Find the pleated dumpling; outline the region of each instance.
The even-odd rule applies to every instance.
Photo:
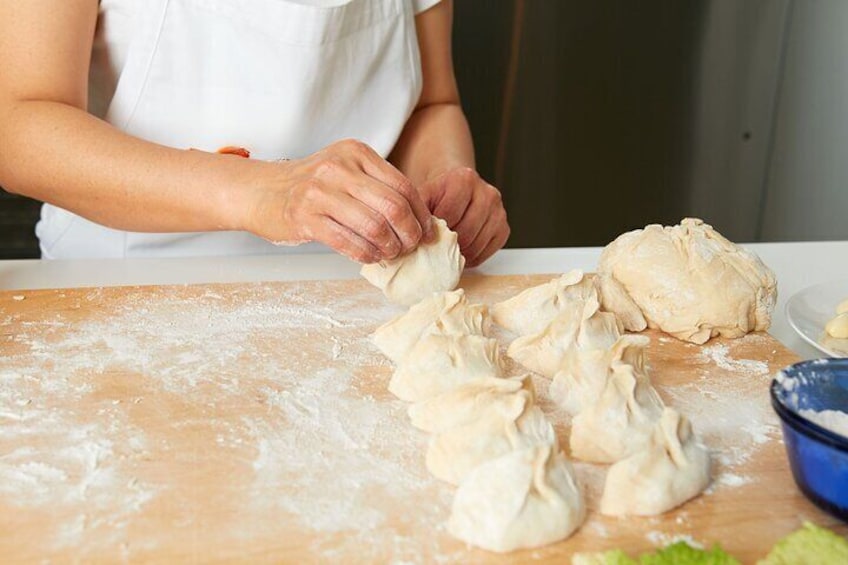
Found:
[[[488,335],[491,322],[486,305],[469,303],[462,288],[453,291],[434,293],[413,306],[405,313],[383,324],[373,334],[373,341],[383,354],[396,363],[400,362],[425,333],[436,333],[444,335]]]
[[[653,515],[665,512],[696,496],[706,488],[710,481],[710,461],[707,449],[698,442],[687,419],[671,409],[665,408],[649,443],[631,456],[612,465],[608,472],[600,506],[602,513],[606,515]]]
[[[455,289],[459,281],[466,261],[460,252],[456,233],[450,230],[444,220],[433,217],[433,226],[436,234],[432,241],[419,245],[413,252],[397,258],[364,265],[360,272],[363,277],[382,291],[390,302],[409,306],[418,302],[435,292],[440,292]]]
[[[553,320],[539,333],[518,337],[508,346],[507,355],[525,367],[551,379],[560,369],[568,353],[576,349],[587,350],[606,350],[611,347],[621,334],[621,328],[614,314],[599,311],[599,304],[596,296],[590,296],[584,301],[574,300],[567,303]]]
[[[494,409],[508,410],[510,406],[518,404],[522,406],[535,402],[535,390],[529,373],[519,377],[501,378],[482,378],[466,382],[447,392],[411,405],[408,412],[414,427],[430,433],[438,433],[476,420],[486,413]]]
[[[659,419],[664,406],[659,396],[646,375],[640,373],[631,365],[621,364],[614,368],[598,401],[580,412],[572,421],[570,440],[571,456],[588,462],[609,463],[621,460],[643,448],[650,439],[655,424]]]
[[[546,283],[528,289],[505,301],[495,304],[492,308],[492,319],[500,326],[518,335],[527,335],[541,332],[559,313],[566,305],[575,300],[581,302],[592,296],[598,297],[594,282],[580,270],[576,269]]]
[[[602,310],[616,314],[625,329],[634,332],[643,331],[647,326],[647,322],[639,306],[635,303],[626,290],[618,281],[608,274],[598,273],[595,280],[601,300]]]
[[[433,334],[422,336],[397,367],[389,383],[389,391],[402,400],[415,402],[438,395],[454,388],[464,382],[482,378],[496,378],[504,376],[496,339],[474,335],[461,335],[457,336]]]
[[[559,370],[555,375],[549,389],[550,397],[569,414],[574,415],[598,401],[612,373],[622,365],[631,365],[637,373],[645,374],[645,349],[650,342],[649,337],[638,335],[626,334],[619,337],[610,349],[574,349],[567,354]]]
[[[470,472],[480,464],[515,450],[537,445],[558,446],[555,431],[540,409],[526,395],[515,398],[513,402],[492,405],[490,409],[483,412],[478,419],[446,430],[431,437],[426,454],[426,468],[436,477],[452,484],[458,484]]]
[[[571,465],[554,446],[536,446],[512,452],[479,466],[466,477],[457,490],[448,524],[448,531],[455,537],[469,544],[494,552],[507,552],[523,548],[534,548],[566,539],[584,522],[586,509],[582,492],[575,480]]]

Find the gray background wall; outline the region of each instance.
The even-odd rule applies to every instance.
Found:
[[[520,0],[512,1],[460,0],[457,4],[455,44],[459,80],[480,153],[481,170],[503,190],[513,226],[512,246],[602,245],[623,231],[652,222],[675,222],[687,214],[702,217],[737,241],[848,239],[848,2],[841,0],[660,0],[625,1]],[[518,64],[511,66],[498,49],[490,59],[479,55],[488,38],[478,28],[504,28],[504,19],[512,22],[511,48]],[[498,122],[478,102],[488,96],[500,96],[502,111]],[[489,155],[494,137],[500,138],[500,153]]]
[[[603,245],[621,232],[653,222],[674,223],[687,214],[700,216],[737,241],[827,239],[848,239],[848,36],[848,2],[839,0],[455,0],[454,50],[458,80],[475,139],[480,172],[503,191],[513,229],[510,247]],[[37,255],[32,232],[38,205],[0,193],[0,259]]]

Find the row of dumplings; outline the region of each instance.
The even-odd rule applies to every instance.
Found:
[[[602,279],[576,270],[494,305],[491,318],[485,305],[469,303],[462,289],[432,294],[374,332],[374,344],[396,364],[388,389],[399,398],[412,403],[409,413],[413,426],[432,434],[424,461],[430,473],[458,487],[447,529],[457,538],[495,552],[542,545],[569,537],[585,519],[586,507],[569,462],[561,451],[552,426],[536,403],[536,394],[530,374],[506,378],[496,339],[490,337],[492,320],[518,337],[507,348],[507,355],[530,370],[550,379],[549,394],[573,417],[569,440],[571,457],[594,463],[611,463],[599,509],[606,515],[650,515],[664,512],[699,494],[709,484],[709,452],[698,442],[687,419],[665,405],[649,381],[644,354],[650,339],[623,331],[644,329],[644,320],[626,300],[606,287]]]
[[[602,310],[602,280],[575,270],[545,284],[532,288],[492,307],[494,322],[518,336],[509,346],[507,354],[525,367],[550,379],[549,395],[573,417],[569,440],[571,457],[593,463],[611,463],[600,504],[601,514],[620,516],[659,514],[679,505],[703,491],[709,483],[710,462],[707,449],[697,440],[687,419],[665,405],[652,385],[646,370],[645,350],[651,339],[640,335],[624,334],[625,324],[618,315]]]
[[[491,551],[506,552],[521,548],[536,547],[567,538],[585,520],[586,510],[582,492],[575,480],[571,466],[560,449],[554,429],[536,403],[536,394],[530,374],[506,378],[497,340],[490,337],[491,320],[486,305],[470,304],[462,289],[434,294],[411,307],[409,311],[375,330],[374,343],[396,366],[388,389],[399,398],[412,403],[408,411],[413,426],[431,434],[425,458],[427,468],[435,477],[457,486],[447,531],[462,541]]]

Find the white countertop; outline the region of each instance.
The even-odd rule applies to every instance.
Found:
[[[291,254],[270,256],[176,259],[80,260],[14,260],[0,261],[0,290],[14,290],[103,286],[182,284],[295,280],[349,279],[358,277],[359,266],[335,254]],[[812,285],[835,280],[848,280],[848,241],[834,242],[773,243],[748,244],[777,275],[779,296],[770,333],[804,358],[821,357],[820,353],[801,339],[788,324],[784,310],[786,300],[798,291]],[[559,273],[575,268],[591,271],[595,269],[601,248],[582,248],[510,249],[503,250],[474,272],[485,274],[514,274]]]

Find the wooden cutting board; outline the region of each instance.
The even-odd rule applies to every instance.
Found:
[[[576,472],[587,493],[591,515],[576,535],[560,544],[503,556],[469,548],[447,536],[444,526],[455,489],[429,476],[423,465],[427,436],[409,426],[405,405],[385,390],[392,368],[367,339],[377,325],[400,312],[364,281],[313,282],[0,292],[0,562],[51,560],[114,561],[118,560],[294,562],[513,563],[561,563],[574,552],[618,548],[637,553],[682,537],[706,545],[718,543],[748,563],[762,556],[777,539],[809,520],[844,533],[847,529],[809,503],[794,486],[786,461],[778,423],[769,406],[767,386],[773,373],[797,358],[766,333],[694,346],[654,332],[648,355],[651,377],[667,403],[685,413],[713,452],[713,484],[706,494],[661,517],[620,519],[602,517],[596,511],[606,467],[577,463]],[[472,300],[493,303],[551,278],[547,276],[467,277],[462,284]],[[568,418],[548,400],[546,379],[536,379],[543,408],[555,424],[563,445],[567,445]]]

